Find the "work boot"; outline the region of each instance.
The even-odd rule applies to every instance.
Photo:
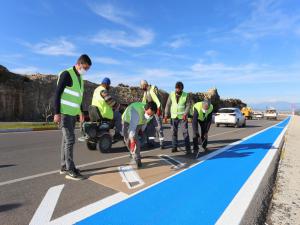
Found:
[[[186,148],[186,155],[190,155],[191,153],[191,149],[189,145],[187,146],[186,146],[185,150]]]
[[[76,181],[85,179],[86,178],[82,175],[81,174],[81,173],[76,170],[71,170],[67,171],[65,178],[68,179],[76,180]]]
[[[116,142],[123,139],[122,135],[118,132],[114,134],[113,139],[115,142]]]
[[[66,166],[62,166],[59,173],[62,174],[66,174],[67,173]]]
[[[173,154],[175,152],[178,152],[177,147],[173,147],[172,150]]]
[[[136,162],[137,168],[141,168],[142,166],[142,164],[141,159],[137,159],[135,160]]]
[[[147,147],[150,149],[154,148],[155,146],[154,142],[150,141],[152,142],[147,142]]]

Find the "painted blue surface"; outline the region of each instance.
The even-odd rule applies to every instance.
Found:
[[[140,193],[77,223],[81,225],[88,224],[93,224],[134,225],[138,224],[147,225],[154,225],[159,224],[166,225],[170,224],[174,225],[193,224],[215,224],[215,223],[266,154],[272,145],[289,121],[289,117],[277,125],[244,141],[237,145],[167,180]]]

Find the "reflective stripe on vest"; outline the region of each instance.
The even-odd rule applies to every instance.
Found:
[[[198,114],[198,120],[203,121],[207,118],[210,113],[212,113],[213,109],[213,105],[211,103],[209,107],[209,108],[205,114],[203,113],[202,108],[203,110],[202,102],[199,102],[195,104],[193,108],[197,110]]]
[[[144,116],[145,110],[144,108],[146,104],[141,102],[134,102],[127,107],[122,116],[122,121],[128,123],[130,123],[131,117],[131,110],[133,109],[137,112],[139,116],[139,120],[138,125],[143,125],[149,122],[152,119],[146,120]]]
[[[173,92],[169,95],[171,95],[171,102],[172,100],[171,109],[171,117],[172,119],[179,118],[177,119],[182,119],[183,115],[185,111],[185,104],[188,96],[186,92],[182,92],[182,93],[177,104],[176,97],[176,96],[175,92]]]
[[[105,90],[107,90],[102,86],[100,86],[96,88],[94,92],[92,101],[92,105],[98,107],[100,113],[102,117],[108,119],[112,120],[113,118],[113,112],[112,107],[107,104],[107,103],[101,95],[101,92]]]
[[[72,86],[66,86],[61,96],[61,101],[60,99],[61,104],[60,113],[73,116],[79,115],[81,112],[81,108],[80,108],[82,101],[84,86],[83,81],[81,75],[78,80],[78,78],[73,68],[66,69],[70,75],[72,82]],[[60,78],[59,76],[58,83]],[[79,82],[80,79],[80,84]]]

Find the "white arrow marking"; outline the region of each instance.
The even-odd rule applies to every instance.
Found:
[[[46,224],[50,221],[54,210],[60,195],[64,186],[64,184],[62,185],[60,185],[52,187],[48,190],[46,194],[38,208],[35,213],[29,225],[37,225]]]
[[[66,225],[70,225],[80,221],[96,213],[117,203],[129,197],[127,194],[120,192],[93,203],[61,217],[50,221],[58,200],[65,184],[61,185],[55,186],[49,189],[46,194],[35,213],[29,225],[62,225],[62,224]]]

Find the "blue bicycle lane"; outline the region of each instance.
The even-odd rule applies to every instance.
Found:
[[[162,225],[207,224],[215,224],[219,218],[235,196],[270,149],[275,141],[283,130],[288,124],[290,118],[288,118],[272,127],[247,139],[208,159],[164,181],[128,198],[121,202],[95,214],[75,224],[82,225],[88,224],[123,225]]]

